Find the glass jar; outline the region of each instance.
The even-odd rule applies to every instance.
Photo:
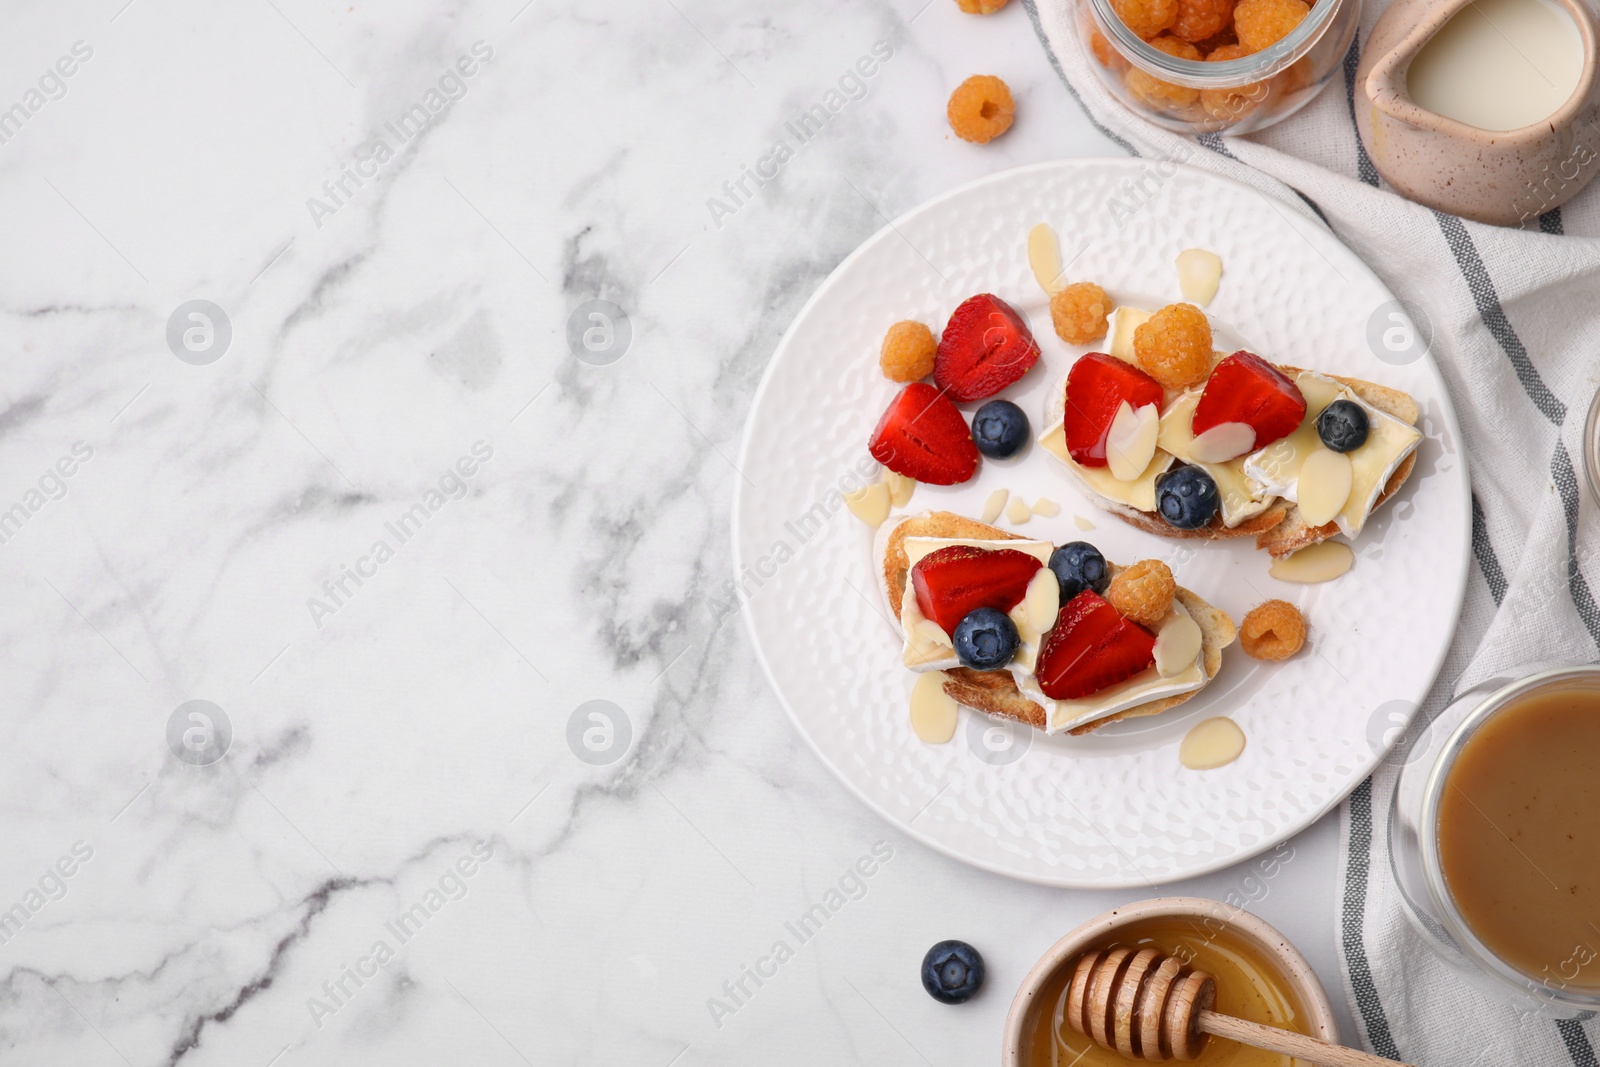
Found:
[[[1236,59],[1206,62],[1169,55],[1138,37],[1113,10],[1110,0],[1070,0],[1077,5],[1078,35],[1092,68],[1111,93],[1134,112],[1167,129],[1184,134],[1229,131],[1244,133],[1261,129],[1283,119],[1308,103],[1341,67],[1360,20],[1361,0],[1316,0],[1309,13],[1290,34],[1264,50]]]
[[[1466,922],[1450,893],[1441,864],[1438,826],[1440,802],[1456,758],[1478,729],[1498,713],[1533,694],[1576,690],[1600,692],[1600,664],[1569,667],[1526,667],[1466,690],[1430,723],[1417,716],[1386,762],[1402,767],[1388,817],[1389,864],[1410,922],[1437,956],[1472,985],[1530,1014],[1567,1017],[1576,1012],[1600,1009],[1600,988],[1574,983],[1579,967],[1594,962],[1600,952],[1583,944],[1563,966],[1538,976],[1523,973],[1491,951]]]

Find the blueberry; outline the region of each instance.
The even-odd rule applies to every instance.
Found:
[[[1103,593],[1109,584],[1110,579],[1109,570],[1102,554],[1090,543],[1077,540],[1054,549],[1047,565],[1056,575],[1060,584],[1060,602],[1063,606],[1074,597],[1086,590]]]
[[[1318,435],[1325,446],[1335,452],[1348,453],[1362,446],[1369,437],[1369,419],[1365,410],[1358,404],[1350,400],[1340,399],[1333,402],[1322,411],[1317,420]]]
[[[1007,614],[993,608],[978,608],[965,615],[956,626],[952,638],[954,649],[962,665],[975,670],[991,670],[1000,668],[1010,661],[1020,644],[1020,639],[1015,625]]]
[[[983,455],[998,459],[1010,457],[1020,450],[1029,436],[1029,421],[1020,407],[1010,401],[997,399],[984,404],[973,416],[971,434],[975,445]]]
[[[926,953],[921,966],[921,977],[924,988],[934,999],[947,1004],[960,1004],[970,999],[981,989],[985,976],[984,961],[976,949],[963,941],[948,940],[937,943]]]
[[[1156,483],[1158,509],[1163,519],[1171,526],[1178,529],[1191,530],[1206,526],[1217,512],[1220,505],[1219,491],[1213,479],[1201,467],[1185,465],[1171,470],[1159,478]]]

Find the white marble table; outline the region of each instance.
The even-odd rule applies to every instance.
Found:
[[[1019,5],[980,21],[942,0],[766,4],[751,0],[331,4],[300,0],[14,3],[0,50],[4,372],[0,395],[0,559],[7,701],[0,781],[7,846],[0,858],[0,1064],[130,1065],[908,1063],[993,1063],[1011,990],[1038,953],[1070,926],[1134,894],[1049,891],[973,871],[903,838],[857,804],[799,741],[756,668],[741,627],[715,628],[710,598],[727,571],[730,466],[749,397],[785,324],[837,261],[892,216],[955,184],[1017,163],[1110,152],[1056,80]],[[1298,941],[1339,1001],[1334,918],[1336,827],[1330,818],[1293,842],[1294,859],[1259,892],[1235,869],[1173,890],[1264,897],[1250,906]],[[987,149],[954,140],[942,120],[947,90],[979,70],[1004,75],[1020,98],[1017,127]],[[988,956],[990,987],[964,1008],[939,1007],[919,989],[916,964],[931,942],[967,938]],[[893,855],[824,929],[800,945],[785,928],[875,847]],[[624,309],[632,340],[580,361],[568,350],[568,315],[593,298]],[[623,709],[608,764],[567,739],[574,709],[596,699]],[[847,99],[804,144],[785,126],[837,88]],[[878,47],[873,75],[840,85]],[[793,956],[761,964],[782,939]]]

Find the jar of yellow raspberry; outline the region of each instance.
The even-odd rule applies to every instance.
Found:
[[[1165,128],[1182,133],[1251,132],[1280,121],[1308,103],[1340,69],[1360,21],[1361,0],[1075,0],[1079,36],[1091,68],[1114,95],[1133,111]]]

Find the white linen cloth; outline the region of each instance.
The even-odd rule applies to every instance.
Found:
[[[1368,1],[1343,72],[1308,107],[1273,128],[1245,137],[1183,137],[1163,130],[1128,111],[1102,87],[1078,42],[1069,0],[1021,0],[1064,82],[1094,122],[1135,155],[1211,169],[1253,186],[1297,214],[1296,225],[1326,226],[1368,263],[1417,318],[1432,321],[1431,353],[1449,388],[1465,439],[1473,490],[1473,543],[1476,560],[1455,642],[1422,715],[1435,716],[1454,692],[1527,663],[1594,663],[1599,650],[1600,512],[1584,478],[1584,421],[1600,375],[1600,181],[1567,205],[1517,229],[1483,226],[1412,204],[1382,184],[1357,139],[1351,102],[1358,50],[1385,3]],[[1423,1067],[1514,1064],[1595,1066],[1600,1027],[1587,1016],[1566,1020],[1520,1013],[1468,985],[1433,956],[1404,917],[1387,858],[1386,825],[1398,768],[1385,765],[1342,805],[1342,905],[1338,933],[1347,996],[1368,1050]]]

